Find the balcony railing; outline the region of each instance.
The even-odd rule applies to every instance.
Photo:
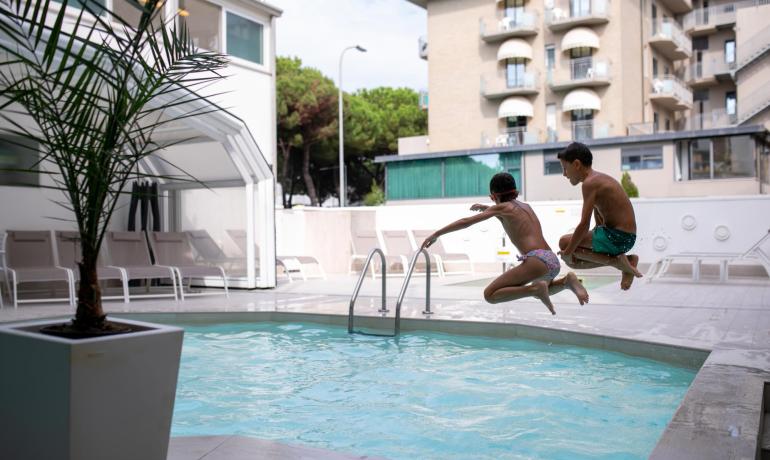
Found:
[[[652,82],[652,89],[651,98],[668,108],[672,110],[680,110],[692,106],[693,98],[692,92],[683,82],[673,75],[667,75],[662,77],[654,78]]]
[[[729,63],[717,57],[713,59],[701,62],[697,62],[690,65],[687,72],[686,79],[691,85],[696,84],[700,81],[710,79],[716,79],[717,76],[724,75],[731,75],[731,72],[736,69],[736,62],[734,61]]]
[[[730,126],[736,124],[738,120],[738,117],[736,113],[730,114],[724,109],[718,109],[690,116],[687,120],[685,127],[686,130],[700,130],[717,128]]]
[[[481,90],[483,95],[488,98],[495,98],[518,94],[525,95],[539,93],[540,85],[539,73],[534,70],[523,72],[515,72],[510,74],[504,70],[482,76],[481,81]]]
[[[604,123],[599,123],[594,120],[584,120],[580,121],[575,121],[571,122],[572,141],[580,141],[592,139],[605,138],[610,136],[611,125]]]
[[[607,22],[609,19],[610,9],[609,0],[572,0],[569,2],[559,2],[552,8],[545,11],[545,22],[547,26],[553,30],[559,30],[581,24],[599,24]]]
[[[480,34],[483,40],[490,42],[503,40],[510,37],[537,35],[539,28],[539,17],[536,11],[516,11],[515,14],[511,14],[504,16],[504,10],[498,10],[496,17],[480,18]]]
[[[691,33],[700,29],[717,28],[717,27],[735,23],[736,19],[736,9],[734,3],[727,3],[727,4],[712,6],[705,8],[699,8],[687,13],[684,19],[684,29]]]
[[[691,56],[692,52],[692,41],[684,32],[678,23],[668,18],[663,18],[652,23],[652,31],[651,44],[667,57],[672,60],[685,59]]]
[[[503,128],[495,139],[495,146],[500,147],[506,147],[524,145],[535,144],[539,142],[539,132],[536,128],[521,127]]]
[[[598,60],[591,57],[584,57],[569,60],[569,65],[564,68],[560,68],[549,74],[549,83],[553,89],[568,89],[578,86],[597,86],[609,84],[611,77],[611,69],[610,62],[605,60]]]
[[[418,39],[418,54],[420,58],[427,60],[428,58],[428,41],[426,36],[420,36]]]

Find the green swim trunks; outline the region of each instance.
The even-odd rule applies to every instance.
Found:
[[[593,230],[592,245],[592,251],[598,253],[607,254],[611,256],[615,256],[626,253],[634,246],[636,239],[636,235],[634,234],[604,226],[598,226]]]

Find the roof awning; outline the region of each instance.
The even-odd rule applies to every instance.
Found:
[[[567,51],[576,48],[586,47],[591,48],[598,49],[600,41],[599,38],[593,30],[583,27],[578,27],[571,30],[564,35],[561,44],[562,51]]]
[[[504,42],[500,47],[497,54],[498,61],[513,58],[523,58],[531,60],[533,59],[533,53],[532,48],[529,43],[521,39],[511,39]]]
[[[587,89],[575,89],[567,94],[564,99],[562,105],[562,111],[571,111],[584,109],[597,110],[597,111],[601,109],[601,101],[598,95],[593,90]]]
[[[517,116],[533,117],[534,111],[533,106],[529,100],[523,97],[509,97],[502,102],[498,111],[498,118],[519,117]]]

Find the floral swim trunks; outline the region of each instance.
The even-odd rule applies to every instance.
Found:
[[[561,267],[558,257],[552,251],[543,249],[535,249],[522,256],[517,256],[517,260],[524,261],[530,257],[534,257],[542,261],[548,269],[548,273],[539,279],[551,282],[559,274]]]

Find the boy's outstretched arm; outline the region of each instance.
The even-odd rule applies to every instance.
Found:
[[[596,195],[596,188],[588,184],[583,183],[583,198],[584,202],[581,214],[581,221],[576,227],[574,231],[567,247],[561,252],[562,256],[570,256],[577,248],[589,230],[591,218],[593,214]]]
[[[494,205],[488,207],[478,214],[476,215],[460,219],[438,230],[424,240],[421,246],[421,250],[430,247],[442,235],[466,228],[480,222],[499,215],[503,207],[502,205]]]

